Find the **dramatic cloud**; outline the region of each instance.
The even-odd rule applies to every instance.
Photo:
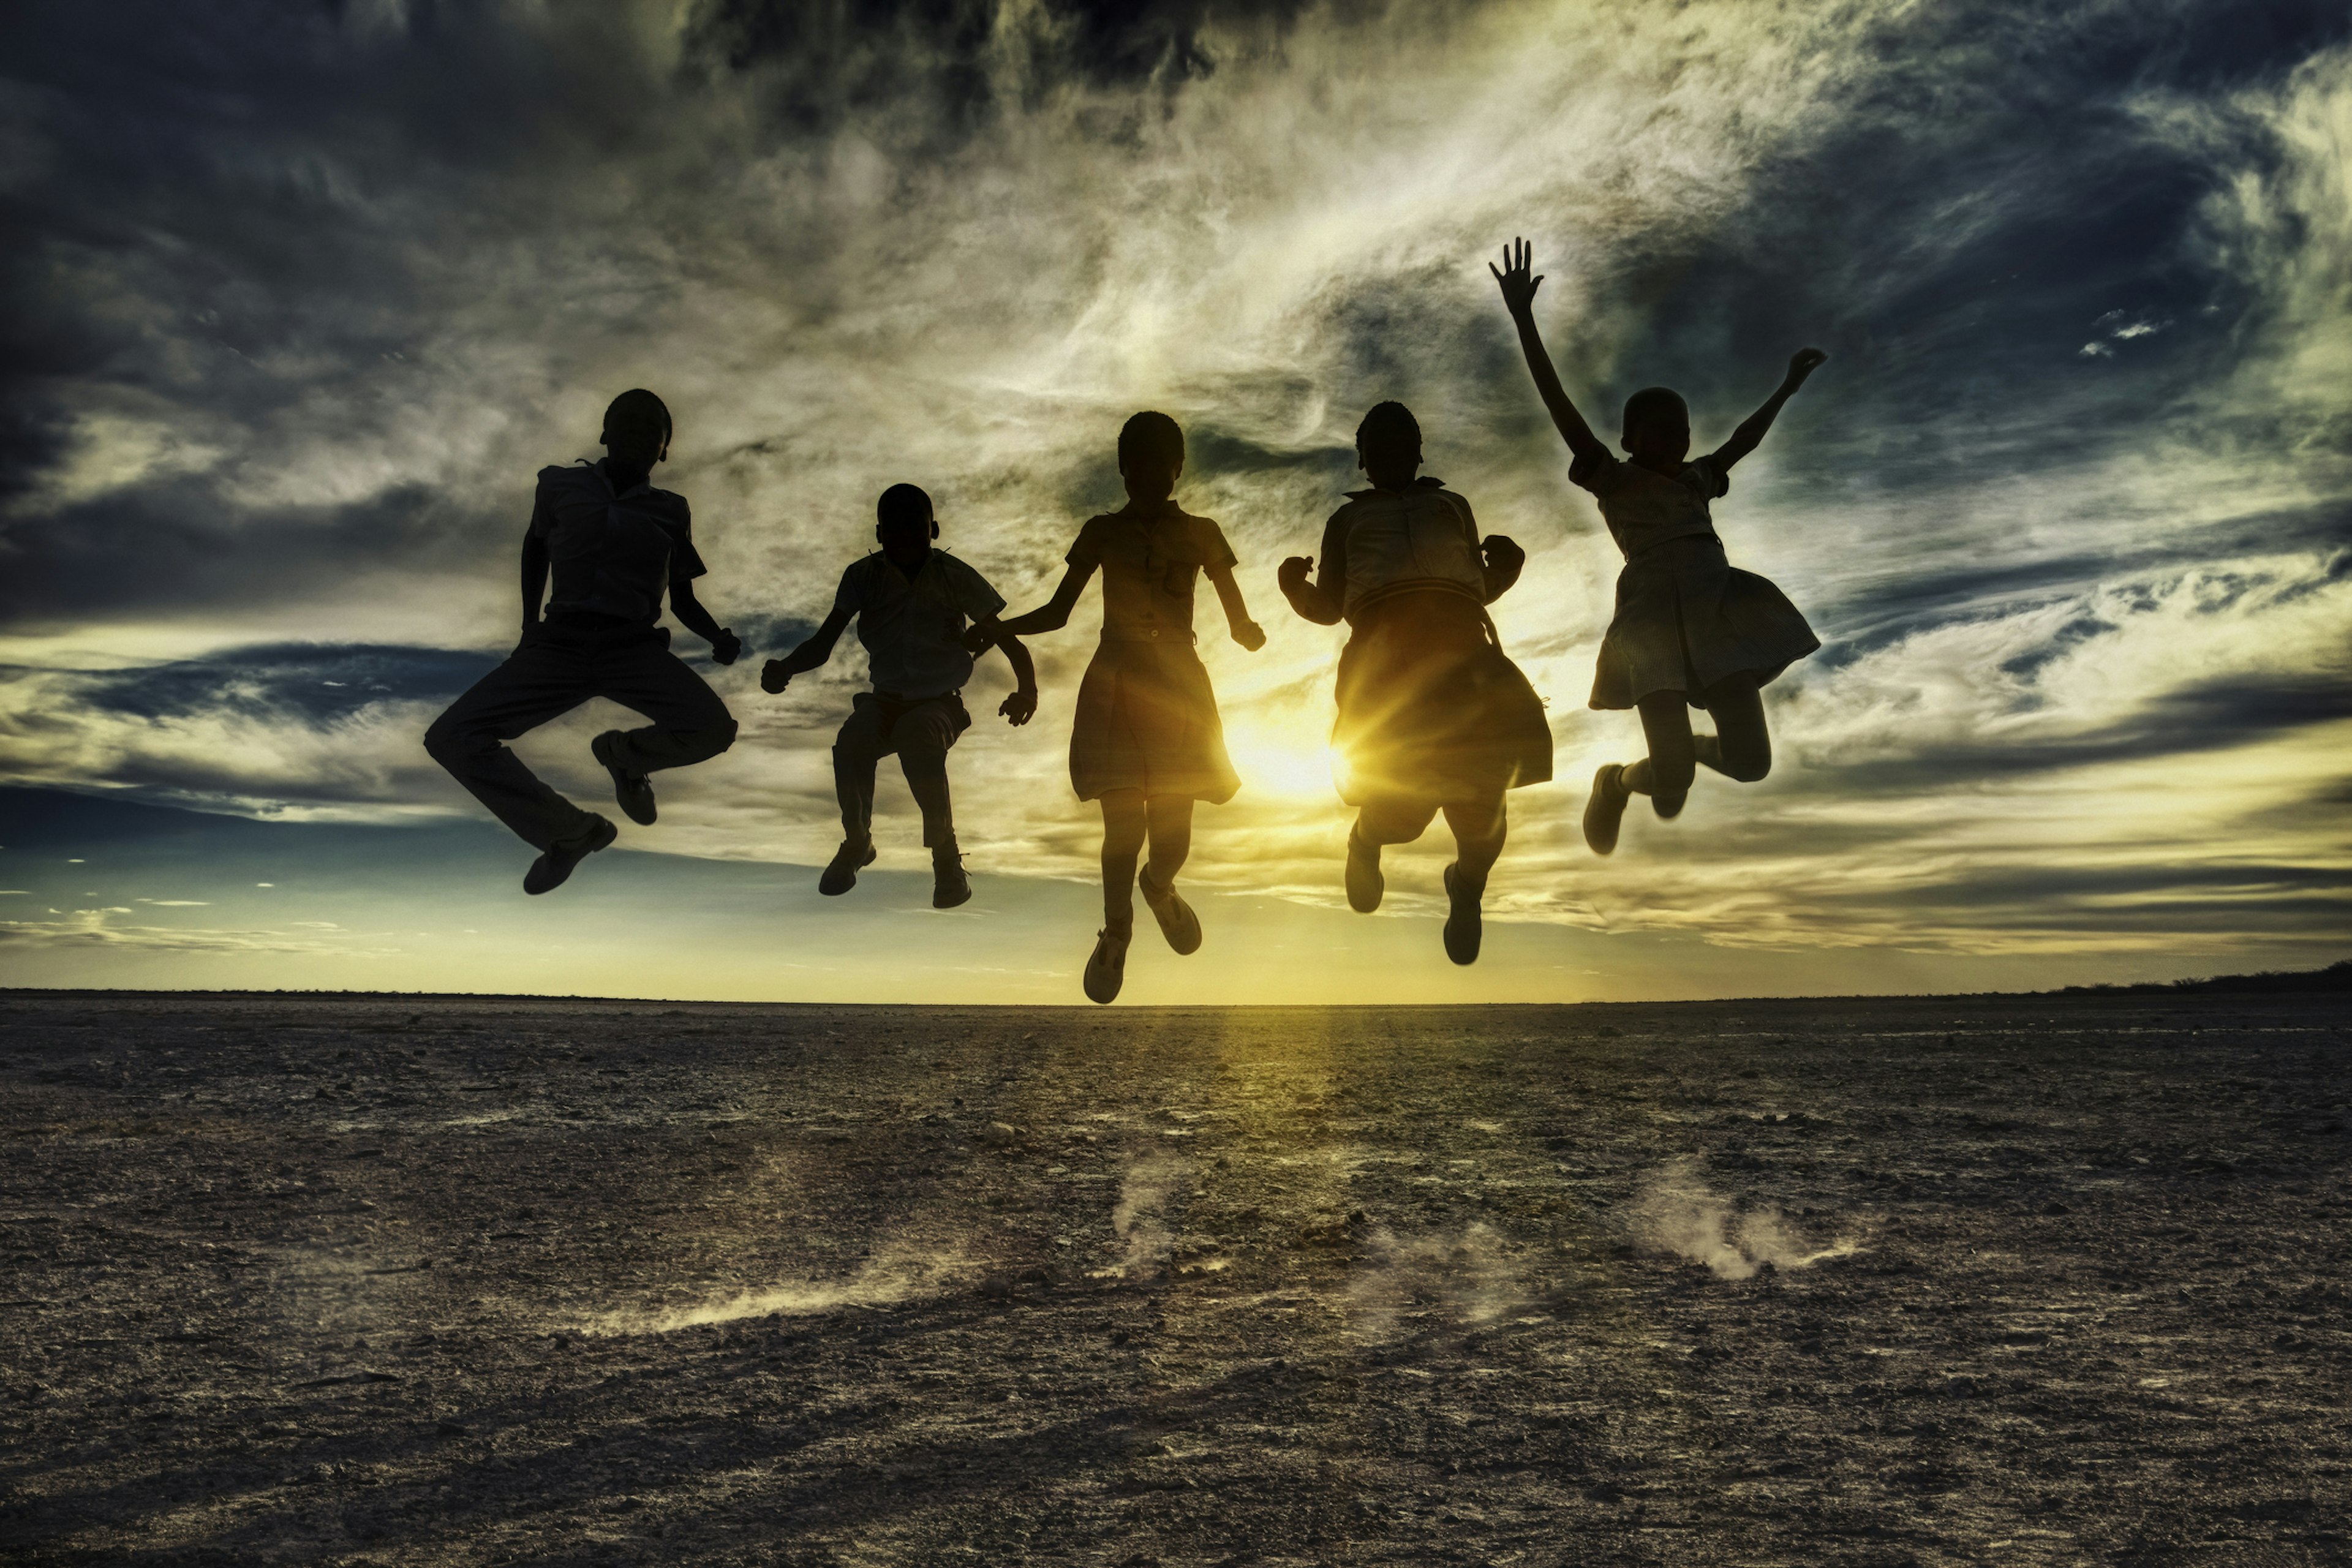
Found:
[[[422,724],[512,638],[514,554],[535,468],[591,453],[601,404],[623,385],[655,385],[678,415],[669,483],[692,498],[720,616],[777,653],[821,615],[886,483],[912,479],[938,497],[950,543],[1021,605],[1045,593],[1079,521],[1118,500],[1110,440],[1126,413],[1160,406],[1191,433],[1186,503],[1223,521],[1271,646],[1255,657],[1203,632],[1246,790],[1203,821],[1192,874],[1202,886],[1334,905],[1343,821],[1319,757],[1338,637],[1290,618],[1272,582],[1354,479],[1349,435],[1370,402],[1403,397],[1428,430],[1430,464],[1533,557],[1496,623],[1551,706],[1560,782],[1520,795],[1494,903],[1506,918],[1752,944],[2004,954],[2297,949],[2346,929],[2346,746],[2352,713],[2352,22],[2287,5],[1267,5],[385,4],[20,8],[0,28],[0,211],[10,304],[0,341],[0,777],[277,816],[394,821],[473,809],[417,749]],[[1546,334],[1597,426],[1639,384],[1684,388],[1706,443],[1754,406],[1802,342],[1832,356],[1717,510],[1734,559],[1780,581],[1829,644],[1769,693],[1780,766],[1753,790],[1705,780],[1678,824],[1635,816],[1615,860],[1592,860],[1573,827],[1592,768],[1638,748],[1633,720],[1583,707],[1617,562],[1532,395],[1482,262],[1515,233],[1536,243]],[[743,664],[715,678],[746,727],[736,750],[668,789],[654,846],[714,858],[822,860],[835,837],[824,752],[862,663],[846,648],[827,673],[766,699]],[[989,660],[955,765],[962,837],[978,866],[1088,878],[1096,829],[1066,789],[1061,743],[1088,638],[1076,630],[1037,645],[1047,703],[1025,732],[989,717],[1008,678]],[[564,788],[598,790],[583,742],[614,715],[592,710],[523,743]],[[1434,909],[1435,846],[1400,861],[1395,909]]]

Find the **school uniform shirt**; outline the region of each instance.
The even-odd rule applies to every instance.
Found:
[[[1340,590],[1343,616],[1352,624],[1367,609],[1392,593],[1432,589],[1460,594],[1483,605],[1486,600],[1486,574],[1475,521],[1466,499],[1444,489],[1443,480],[1425,475],[1402,492],[1370,489],[1353,492],[1326,525],[1319,570],[1325,587],[1336,583]]]
[[[1654,546],[1678,539],[1714,534],[1709,502],[1728,493],[1728,474],[1712,454],[1685,464],[1673,478],[1604,452],[1570,464],[1570,480],[1593,494],[1614,541],[1629,562]]]
[[[540,472],[530,532],[546,547],[551,573],[551,616],[588,616],[650,628],[659,619],[668,590],[708,571],[691,540],[689,510],[684,497],[641,482],[617,493],[600,463],[546,468]]]
[[[967,625],[998,615],[1006,603],[974,568],[935,546],[911,580],[879,551],[853,563],[842,574],[834,610],[856,616],[859,637],[869,656],[874,690],[902,698],[931,698],[959,690],[971,676],[974,661],[961,642]]]

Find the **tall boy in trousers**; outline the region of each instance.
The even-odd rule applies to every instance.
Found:
[[[522,638],[510,657],[465,693],[430,727],[424,741],[428,752],[513,831],[541,851],[523,879],[526,893],[543,894],[563,882],[582,858],[614,843],[616,827],[544,784],[504,743],[595,697],[605,697],[651,720],[645,728],[595,736],[591,752],[612,775],[619,806],[639,825],[656,820],[650,772],[705,761],[731,746],[738,726],[704,680],[667,649],[669,633],[657,625],[666,594],[674,617],[709,642],[717,663],[733,663],[741,643],[697,601],[690,581],[707,571],[691,541],[689,510],[684,498],[647,484],[651,468],[667,458],[673,426],[666,405],[651,392],[633,388],[609,405],[600,439],[608,454],[600,463],[543,468],[521,556]],[[554,590],[540,612],[551,568]]]

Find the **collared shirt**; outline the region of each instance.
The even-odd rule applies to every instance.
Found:
[[[842,575],[834,608],[857,616],[859,637],[869,655],[872,685],[877,691],[907,698],[935,697],[959,690],[971,677],[974,662],[961,642],[967,625],[997,615],[1005,602],[974,568],[935,546],[911,581],[880,551],[853,562]]]
[[[1350,620],[1373,603],[1397,591],[1432,589],[1462,593],[1483,605],[1486,585],[1476,526],[1466,499],[1444,489],[1443,480],[1424,475],[1401,492],[1371,488],[1353,492],[1327,523],[1322,543],[1318,584],[1328,595],[1337,588],[1344,616]]]
[[[1153,503],[1131,502],[1118,512],[1097,516],[1087,522],[1065,559],[1072,566],[1099,567],[1103,576],[1103,637],[1109,640],[1170,640],[1187,645],[1192,642],[1194,592],[1199,574],[1204,568],[1234,566],[1237,560],[1214,521],[1187,514],[1171,500]]]
[[[641,482],[618,494],[600,464],[544,468],[540,473],[530,532],[546,545],[552,579],[547,611],[593,615],[648,626],[659,620],[667,589],[708,571],[691,540],[689,510],[684,497]]]
[[[1727,493],[1727,471],[1711,454],[1688,463],[1672,478],[1606,453],[1590,461],[1579,458],[1569,470],[1571,481],[1594,494],[1611,533],[1628,561],[1658,543],[1675,539],[1714,534],[1708,502]]]

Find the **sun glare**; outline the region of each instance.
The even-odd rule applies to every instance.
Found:
[[[1251,727],[1234,726],[1227,734],[1228,752],[1246,788],[1286,798],[1313,799],[1334,795],[1333,758],[1328,745],[1320,738]]]

